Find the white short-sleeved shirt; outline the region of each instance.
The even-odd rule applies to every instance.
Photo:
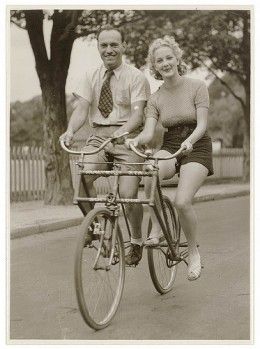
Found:
[[[127,64],[122,63],[118,68],[114,70],[114,74],[111,78],[110,83],[113,100],[113,110],[107,118],[103,117],[98,108],[99,101],[102,85],[106,77],[106,69],[104,65],[94,71],[92,78],[87,74],[84,76],[78,87],[73,94],[77,97],[79,96],[85,99],[90,103],[89,120],[91,126],[104,125],[123,125],[129,118],[131,114],[131,104],[140,101],[147,101],[150,95],[150,86],[148,81],[142,72],[136,68]]]

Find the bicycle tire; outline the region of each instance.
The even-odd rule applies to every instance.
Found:
[[[119,225],[116,236],[115,249],[113,257],[113,262],[110,270],[106,270],[106,264],[111,254],[111,238],[114,227],[115,219],[111,214],[109,210],[105,208],[93,208],[84,219],[80,227],[80,234],[76,250],[74,270],[76,294],[80,312],[85,322],[92,328],[96,330],[102,329],[109,325],[117,310],[121,299],[124,285],[125,275],[125,265],[124,246],[121,231]],[[97,235],[90,245],[86,245],[85,240],[86,233],[91,229],[93,230],[93,224],[100,223],[103,218],[106,224],[102,228],[105,234]],[[95,269],[92,267],[96,258],[98,262]],[[112,282],[116,282],[113,288]]]
[[[160,294],[165,294],[172,290],[175,280],[177,272],[177,268],[178,264],[169,266],[169,264],[173,262],[168,259],[168,265],[167,264],[167,257],[166,257],[169,247],[163,247],[159,246],[159,248],[149,247],[147,252],[149,269],[150,275],[155,288]],[[175,243],[176,251],[179,251],[180,233],[181,229],[176,209],[173,206],[170,200],[167,196],[163,196],[163,200],[169,223],[169,225],[172,229],[170,233]],[[148,224],[148,237],[151,230],[152,225],[150,220]]]

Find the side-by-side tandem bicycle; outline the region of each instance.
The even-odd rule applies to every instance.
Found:
[[[157,291],[161,294],[171,291],[174,285],[178,263],[183,262],[187,263],[186,259],[188,254],[186,242],[181,242],[181,228],[176,210],[167,196],[163,195],[158,174],[158,161],[177,157],[184,149],[179,149],[176,153],[166,158],[155,157],[148,153],[143,153],[132,145],[130,149],[150,163],[148,167],[143,162],[143,171],[122,171],[119,163],[113,162],[110,170],[84,170],[84,166],[87,162],[87,155],[97,153],[117,138],[109,138],[98,148],[92,152],[69,150],[61,140],[61,147],[70,154],[79,155],[79,159],[76,163],[79,178],[78,185],[75,189],[74,203],[80,205],[85,202],[90,203],[93,208],[84,218],[80,228],[75,257],[75,286],[78,303],[81,314],[86,323],[93,329],[98,330],[105,328],[110,323],[117,311],[123,292],[125,276],[125,249],[130,247],[131,232],[125,209],[125,204],[138,205],[148,205],[153,208],[165,238],[157,247],[147,247],[148,262],[151,279]],[[150,197],[144,198],[129,199],[120,197],[119,184],[120,176],[129,176],[152,177]],[[80,180],[84,182],[84,176],[97,176],[112,177],[113,181],[111,191],[102,197],[79,197]],[[156,190],[159,195],[161,210],[155,205],[155,196]],[[92,241],[86,244],[86,236],[91,233]],[[151,230],[151,221],[149,221],[147,235]]]

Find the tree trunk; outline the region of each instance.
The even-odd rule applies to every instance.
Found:
[[[59,142],[59,136],[66,130],[67,124],[65,87],[70,60],[70,56],[74,39],[74,33],[75,21],[78,15],[78,11],[59,11],[55,10],[53,16],[53,25],[50,43],[51,50],[50,59],[48,58],[44,40],[43,29],[43,21],[44,15],[42,10],[30,10],[25,11],[26,27],[35,58],[36,70],[39,78],[42,91],[42,97],[44,120],[44,143],[45,165],[46,185],[44,203],[54,205],[63,204],[71,204],[73,195],[72,181],[68,155],[61,148]]]
[[[65,131],[67,126],[66,103],[64,77],[60,76],[60,78],[48,79],[46,83],[42,86],[44,125],[44,143],[45,165],[46,186],[45,191],[45,196],[44,200],[45,204],[59,205],[64,204],[71,204],[73,196],[72,181],[68,155],[67,153],[63,151],[59,143],[59,136]]]

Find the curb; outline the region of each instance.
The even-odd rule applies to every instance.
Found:
[[[10,234],[11,240],[13,239],[25,237],[31,235],[38,234],[46,232],[54,231],[70,227],[80,225],[84,217],[80,218],[67,219],[59,221],[52,222],[40,223],[29,225],[18,228],[13,229]]]
[[[25,226],[11,230],[10,235],[11,240],[14,239],[21,238],[32,235],[37,234],[54,231],[71,227],[81,224],[83,217],[78,217],[80,218],[66,219],[52,222],[40,223]],[[203,202],[219,200],[227,198],[232,198],[241,196],[245,196],[250,194],[250,190],[242,190],[237,192],[229,193],[219,193],[211,194],[200,196],[194,198],[194,203],[198,203]],[[145,213],[148,209],[147,205],[144,208]]]
[[[243,196],[250,195],[250,190],[241,190],[241,191],[230,193],[220,193],[210,194],[202,196],[195,197],[194,200],[195,203],[200,202],[212,201],[225,199],[227,198],[231,198]]]

